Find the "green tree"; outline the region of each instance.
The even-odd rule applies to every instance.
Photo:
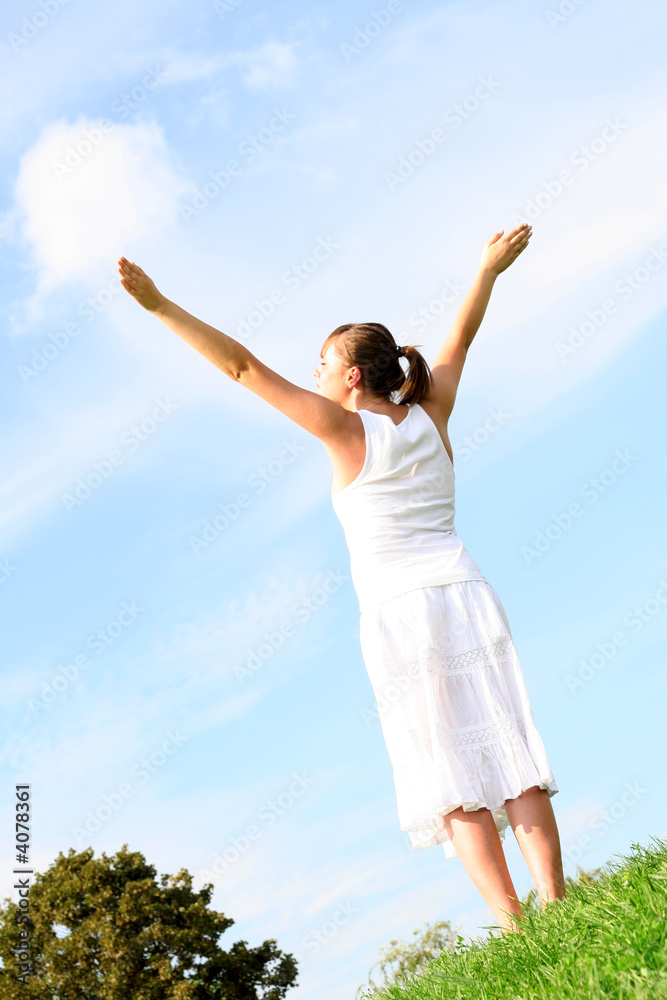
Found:
[[[156,869],[138,852],[130,852],[125,844],[115,856],[94,858],[92,848],[59,856],[47,871],[36,875],[29,894],[29,943],[32,971],[27,984],[16,979],[18,971],[16,952],[21,942],[17,905],[8,898],[0,909],[0,995],[3,1000],[132,1000],[279,1000],[296,981],[297,964],[293,956],[279,951],[273,938],[254,948],[239,940],[227,952],[218,947],[219,936],[235,922],[209,907],[214,885],[207,883],[198,893],[192,890],[192,876],[184,869],[156,880]]]
[[[380,957],[371,969],[368,982],[357,989],[356,997],[360,997],[362,993],[375,997],[385,997],[386,987],[402,978],[423,972],[428,964],[445,950],[454,950],[462,939],[458,934],[458,929],[454,929],[449,921],[437,921],[432,924],[425,922],[425,928],[412,931],[416,941],[406,942],[399,938],[391,940],[389,944],[380,948]],[[384,980],[379,984],[373,982],[372,976],[376,966]]]

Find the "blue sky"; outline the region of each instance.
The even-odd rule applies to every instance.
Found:
[[[319,441],[225,376],[134,303],[118,284],[115,261],[121,253],[137,261],[172,300],[233,336],[291,381],[311,389],[322,340],[341,322],[378,320],[433,361],[490,235],[530,218],[534,231],[529,248],[497,282],[485,320],[470,352],[450,426],[457,483],[457,531],[505,605],[559,793],[553,800],[569,875],[667,831],[663,790],[666,605],[663,439],[667,252],[663,33],[667,14],[660,4],[513,2],[334,4],[59,3],[16,2],[1,13],[3,206],[0,215],[3,329],[1,584],[3,623],[3,783],[32,782],[34,863],[41,870],[70,846],[114,853],[126,842],[165,873],[188,867],[198,887],[215,875],[214,905],[236,920],[222,942],[271,938],[300,959],[299,986],[288,995],[308,1000],[352,997],[385,943],[435,919],[449,919],[473,936],[494,922],[459,861],[434,848],[414,852],[398,824],[391,770],[358,642],[358,611],[342,529],[330,505],[331,465]],[[511,831],[505,849],[519,894],[532,886]],[[11,857],[9,792],[2,805],[2,854]]]

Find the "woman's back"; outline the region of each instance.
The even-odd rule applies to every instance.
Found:
[[[347,487],[332,493],[332,504],[344,530],[350,554],[352,577],[362,610],[412,589],[472,579],[486,580],[458,537],[455,528],[455,480],[453,467],[439,432],[432,419],[420,404],[414,402],[400,424],[395,424],[390,416],[365,409],[358,410],[364,425],[366,440],[366,457],[360,473]]]

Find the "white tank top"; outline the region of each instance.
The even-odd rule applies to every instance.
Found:
[[[468,580],[487,581],[457,535],[454,524],[455,502],[455,482],[453,466],[435,423],[420,404],[413,403],[400,424],[396,425],[390,416],[363,409],[358,410],[364,425],[366,444],[365,460],[359,475],[345,488],[332,492],[332,504],[343,528],[350,554],[351,574],[361,613],[384,601],[415,589]]]

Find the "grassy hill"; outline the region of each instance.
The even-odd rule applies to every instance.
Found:
[[[554,1000],[662,1000],[667,997],[667,842],[652,837],[648,849],[632,843],[630,856],[614,855],[619,860],[606,863],[597,879],[570,884],[565,900],[549,903],[545,912],[525,904],[521,932],[503,935],[498,930],[485,940],[466,944],[462,940],[454,950],[441,953],[420,975],[407,976],[377,992],[362,992],[360,997],[375,1000],[380,996],[389,1000]]]

